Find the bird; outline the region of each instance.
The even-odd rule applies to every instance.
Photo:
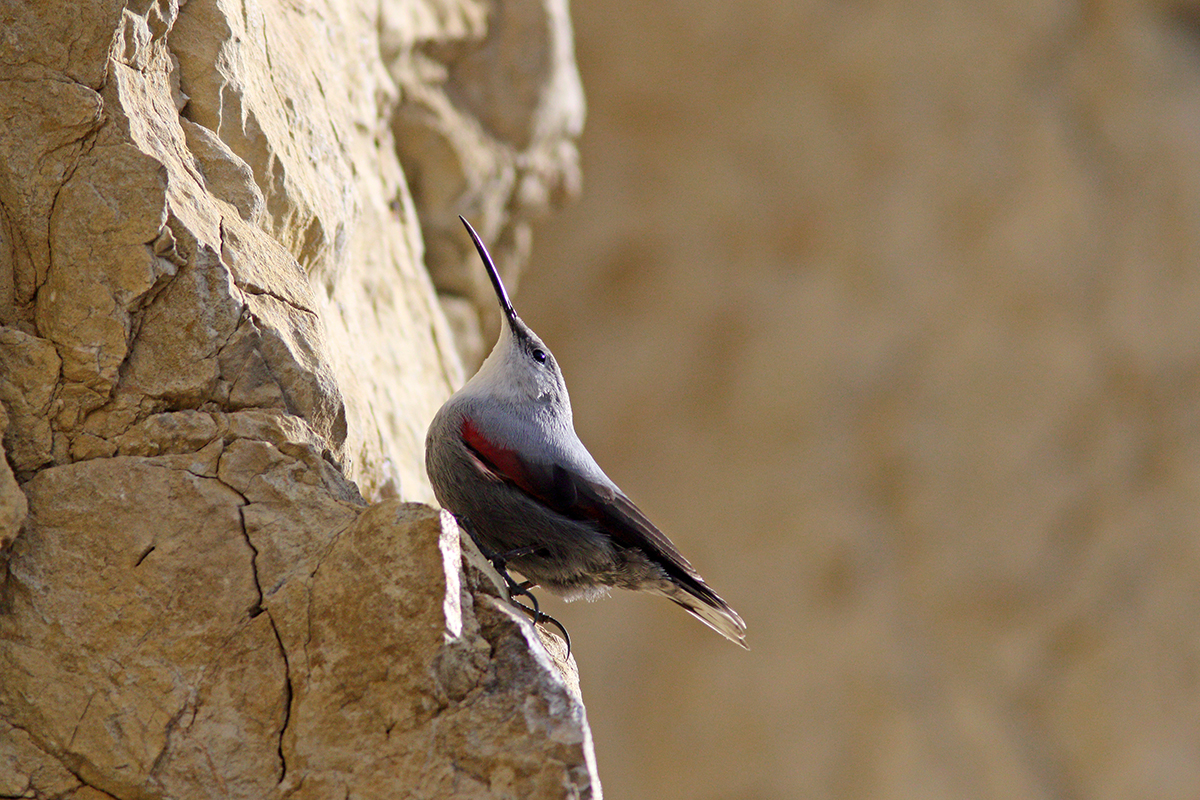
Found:
[[[616,588],[664,596],[728,639],[747,650],[745,622],[706,582],[674,545],[600,468],[576,433],[568,391],[559,364],[541,338],[517,315],[490,254],[469,222],[460,216],[489,276],[501,310],[501,328],[497,342],[476,373],[442,405],[429,426],[425,444],[426,469],[437,501],[454,516],[515,591],[531,597],[535,622],[549,619],[567,635],[561,624],[539,611],[529,588],[541,587],[567,600],[598,599]],[[518,585],[507,573],[510,566],[528,580]]]

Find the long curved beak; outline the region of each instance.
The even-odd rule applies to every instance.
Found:
[[[476,232],[464,217],[460,215],[460,219],[466,228],[483,262],[493,286],[503,311],[510,322],[515,322],[517,316],[493,260]]]

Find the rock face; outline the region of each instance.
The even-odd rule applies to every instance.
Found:
[[[584,114],[564,4],[553,2],[321,2],[305,4],[201,0],[128,3],[99,0],[63,8],[29,4],[5,10],[0,75],[0,422],[6,456],[0,477],[0,795],[36,797],[598,797],[600,793],[583,706],[568,663],[551,657],[527,621],[503,602],[468,547],[466,563],[454,520],[418,502],[432,498],[421,468],[425,425],[464,372],[439,291],[469,353],[480,349],[474,288],[444,232],[448,215],[466,213],[499,242],[511,272],[528,249],[528,216],[570,194],[578,182],[574,145]],[[433,283],[424,265],[426,235],[437,249]]]
[[[622,0],[575,0],[572,10],[590,114],[580,148],[588,179],[580,200],[535,233],[534,265],[516,306],[563,363],[580,434],[605,470],[647,511],[746,620],[751,653],[739,653],[666,605],[633,596],[550,610],[568,625],[587,678],[589,713],[609,795],[627,798],[895,799],[1200,798],[1200,265],[1200,69],[1196,3],[951,3],[698,0],[684,5]]]

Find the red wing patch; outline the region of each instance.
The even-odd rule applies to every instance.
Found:
[[[481,467],[495,479],[512,482],[525,491],[533,494],[527,471],[516,452],[495,445],[484,437],[470,419],[464,417],[461,429],[462,438],[469,451]]]
[[[554,511],[570,519],[593,521],[620,546],[639,549],[701,598],[712,597],[721,602],[664,534],[656,528],[630,500],[618,491],[585,478],[559,465],[542,465],[523,461],[516,451],[497,446],[484,437],[472,420],[464,417],[461,428],[462,439],[476,465],[488,479],[508,482]]]

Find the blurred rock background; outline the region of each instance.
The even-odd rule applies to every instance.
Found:
[[[572,630],[602,775],[610,798],[1188,798],[1200,796],[1200,385],[1200,9],[1193,3],[1136,2],[963,4],[574,0],[575,44],[590,107],[581,143],[583,192],[577,204],[540,224],[516,305],[564,364],[581,436],[606,468],[749,622],[750,654],[741,652],[665,602],[624,594],[593,606],[546,603]]]

